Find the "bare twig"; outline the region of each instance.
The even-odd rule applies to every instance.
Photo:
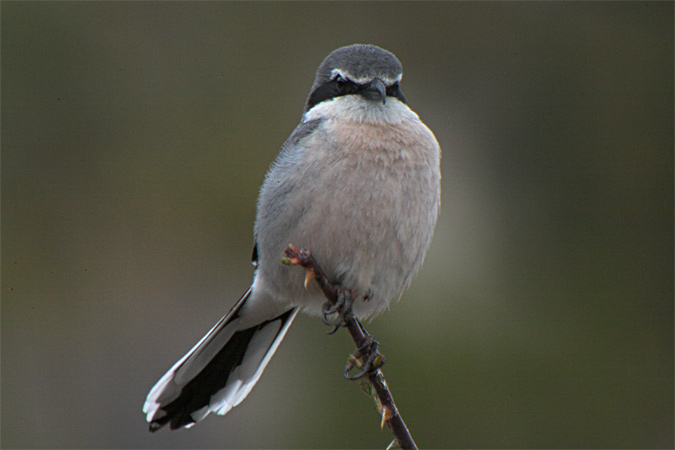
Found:
[[[383,358],[366,373],[366,375],[376,395],[376,402],[382,418],[382,426],[386,423],[392,431],[396,441],[389,445],[396,444],[404,449],[418,449],[407,427],[396,406],[383,374],[379,367],[383,363]],[[331,282],[308,250],[299,250],[290,244],[285,252],[287,256],[281,261],[288,265],[299,265],[307,270],[306,284],[312,277],[316,281],[327,299],[333,305],[338,304],[338,288]],[[369,345],[369,335],[358,320],[352,315],[346,315],[345,320],[345,326],[348,330],[357,348],[357,350]]]

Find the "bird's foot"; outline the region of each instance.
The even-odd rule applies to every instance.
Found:
[[[337,288],[337,300],[335,303],[327,302],[324,303],[322,311],[322,319],[325,324],[333,327],[327,334],[333,334],[341,327],[346,326],[348,322],[354,318],[354,314],[352,308],[354,301],[354,294],[349,290],[342,288]],[[331,319],[330,316],[337,314],[335,318]]]
[[[356,350],[354,355],[350,355],[344,370],[344,378],[352,380],[358,380],[369,373],[377,370],[384,364],[385,360],[384,356],[378,350],[379,343],[370,335],[368,335],[364,343]],[[355,368],[360,369],[358,373],[352,376],[348,373]]]

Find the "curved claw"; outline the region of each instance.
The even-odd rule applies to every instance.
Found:
[[[373,362],[377,354],[373,352],[363,364],[360,371],[356,374],[352,376],[349,375],[349,370],[345,367],[344,377],[349,380],[357,380],[368,374],[373,368]]]
[[[327,325],[331,325],[334,323],[333,322],[329,320],[329,316],[333,314],[338,311],[337,310],[336,305],[329,302],[325,302],[323,306],[322,311],[322,321]]]
[[[346,290],[338,290],[338,299],[336,303],[327,302],[323,305],[322,314],[322,321],[327,325],[332,325],[334,328],[326,334],[333,334],[341,327],[346,325],[354,316],[352,309],[352,307],[354,300],[352,293]],[[338,316],[334,320],[330,320],[329,316],[337,313]]]
[[[345,370],[344,374],[343,374],[345,379],[354,381],[358,380],[366,375],[370,372],[370,368],[369,368],[364,365],[362,369],[357,374],[352,376],[348,374],[349,370]]]
[[[343,375],[345,379],[352,379],[349,373],[355,366],[351,361],[349,358],[346,364]]]
[[[333,325],[333,328],[325,333],[328,335],[332,335],[334,334],[340,329],[341,325],[337,324],[339,325]]]
[[[360,348],[356,352],[359,356],[359,358],[355,357],[349,359],[345,367],[344,373],[344,377],[349,380],[358,380],[372,371],[379,369],[384,364],[385,360],[383,355],[378,352],[378,343],[370,335],[368,338]],[[354,367],[359,367],[361,370],[356,374],[350,377],[349,373]],[[361,358],[365,355],[365,360]]]

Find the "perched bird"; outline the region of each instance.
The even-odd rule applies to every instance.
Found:
[[[303,271],[279,263],[289,243],[309,251],[333,284],[349,290],[354,296],[353,311],[358,320],[382,313],[392,299],[398,299],[420,267],[431,241],[440,206],[440,148],[433,134],[409,107],[401,90],[402,66],[392,53],[372,45],[350,45],[331,52],[319,66],[299,124],[284,144],[267,174],[258,199],[253,258],[256,267],[252,286],[225,316],[181,359],[154,386],[146,399],[143,410],[153,432],[167,424],[173,429],[192,426],[211,412],[223,415],[243,401],[256,383],[300,310],[320,316],[325,299],[318,287],[311,283],[305,287]]]

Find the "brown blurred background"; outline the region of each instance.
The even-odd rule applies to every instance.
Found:
[[[2,2],[2,448],[156,448],[219,447],[384,448],[390,441],[368,399],[340,374],[352,344],[344,332],[331,337],[317,318],[300,317],[250,397],[225,418],[211,416],[191,430],[150,434],[140,408],[150,387],[245,291],[251,279],[250,252],[257,190],[280,145],[297,124],[318,63],[334,48],[357,42],[377,44],[394,52],[404,64],[404,91],[411,105],[436,134],[443,150],[443,210],[423,271],[399,303],[369,326],[388,358],[384,373],[420,447],[497,448],[666,448],[673,445],[673,3],[489,3],[202,3]]]

